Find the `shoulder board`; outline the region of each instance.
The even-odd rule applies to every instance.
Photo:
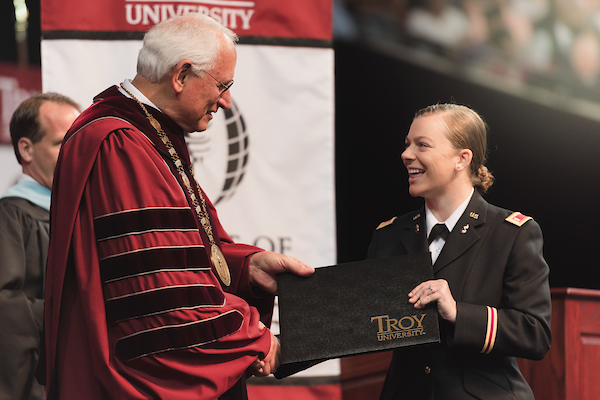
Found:
[[[397,217],[393,217],[393,218],[387,221],[385,221],[379,224],[379,226],[375,229],[378,230],[387,226],[391,224],[395,221]]]
[[[526,216],[519,212],[515,212],[508,216],[505,220],[519,227],[525,224],[527,221],[532,220],[532,217]]]

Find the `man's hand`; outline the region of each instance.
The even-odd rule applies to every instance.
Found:
[[[295,258],[277,253],[265,251],[253,254],[249,261],[249,267],[250,283],[274,295],[277,294],[277,287],[276,274],[286,272],[290,272],[303,277],[309,276],[314,272],[314,268],[308,266],[299,260]]]
[[[270,349],[268,353],[264,359],[257,358],[253,364],[247,370],[250,375],[261,376],[267,376],[271,374],[271,373],[275,373],[280,364],[280,347],[279,342],[275,336],[270,332],[271,340],[271,344]],[[259,327],[261,331],[267,327],[261,322],[259,322]]]

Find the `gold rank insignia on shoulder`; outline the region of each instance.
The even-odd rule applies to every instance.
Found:
[[[478,214],[474,212],[470,212],[469,215],[472,218],[477,220],[479,218],[479,214]]]
[[[413,217],[413,221],[416,220],[421,217],[421,214],[420,213],[418,214]]]
[[[391,224],[395,221],[397,217],[393,217],[393,218],[387,221],[381,222],[377,228],[375,229],[378,230],[387,226]]]
[[[505,220],[519,227],[525,224],[527,221],[532,220],[532,217],[526,216],[519,212],[515,212],[508,216]]]

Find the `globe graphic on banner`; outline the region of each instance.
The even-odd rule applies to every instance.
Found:
[[[196,178],[212,202],[216,205],[231,198],[244,176],[249,161],[249,138],[243,117],[234,101],[229,110],[220,110],[214,116],[207,130],[203,132],[195,132],[187,134],[186,139]]]

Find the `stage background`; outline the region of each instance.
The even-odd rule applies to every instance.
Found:
[[[480,54],[493,57],[473,59],[474,64],[465,64],[473,53],[469,50],[457,59],[457,53],[416,41],[407,41],[402,23],[406,9],[399,8],[402,2],[374,2],[370,0],[335,0],[336,5],[351,4],[354,10],[338,8],[334,46],[335,52],[335,151],[337,243],[337,262],[362,260],[365,256],[372,232],[380,222],[419,207],[423,201],[409,196],[406,172],[400,160],[404,137],[416,110],[431,103],[451,101],[470,105],[484,116],[490,128],[489,149],[489,165],[497,180],[487,197],[489,202],[529,214],[541,224],[545,241],[544,254],[550,266],[551,287],[567,286],[600,289],[600,269],[596,268],[595,236],[592,232],[593,223],[600,218],[595,183],[600,180],[600,125],[598,104],[587,100],[572,82],[564,82],[550,70],[544,81],[553,85],[550,91],[523,79],[532,75],[519,73],[519,64],[509,57],[495,58],[495,52]],[[12,180],[11,173],[19,170],[9,145],[0,146],[0,191]],[[353,377],[341,365],[343,398],[360,393]],[[526,0],[502,3],[485,1],[467,3],[478,5],[552,4],[559,1]],[[294,391],[278,386],[280,397],[290,400],[309,398],[296,386]],[[96,91],[132,75],[128,72],[114,78],[116,82],[107,82]],[[365,400],[378,399],[378,391],[374,390],[360,398]],[[591,58],[597,57],[597,52],[588,52]],[[575,6],[585,2],[565,2]],[[589,19],[599,14],[587,12]],[[325,394],[320,399],[335,398]],[[412,2],[417,8],[422,2]]]

